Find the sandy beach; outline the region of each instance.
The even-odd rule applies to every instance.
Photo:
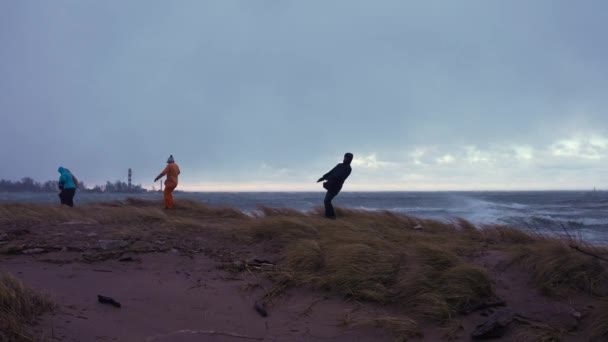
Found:
[[[474,228],[461,221],[448,224],[387,213],[340,209],[338,221],[323,220],[315,211],[305,214],[292,210],[263,208],[256,218],[234,209],[211,207],[188,200],[177,204],[175,211],[160,210],[158,202],[134,200],[69,208],[50,205],[0,204],[0,271],[10,273],[27,286],[47,295],[56,307],[24,326],[22,341],[352,341],[437,340],[469,341],[484,323],[501,322],[495,329],[498,340],[547,341],[601,341],[606,339],[606,274],[605,248],[570,241],[536,237],[504,227]],[[120,301],[120,308],[98,302],[98,294]],[[548,265],[556,255],[565,256],[554,265]]]

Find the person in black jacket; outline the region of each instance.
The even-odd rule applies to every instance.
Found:
[[[351,164],[353,157],[353,153],[345,153],[343,163],[338,164],[330,171],[318,179],[317,183],[325,180],[323,186],[327,191],[324,201],[325,209],[325,217],[331,219],[337,219],[331,202],[338,194],[342,188],[343,184],[350,174],[351,172]]]

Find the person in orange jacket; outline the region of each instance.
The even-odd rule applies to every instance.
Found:
[[[167,161],[167,165],[165,169],[154,179],[154,183],[155,182],[162,177],[166,175],[164,194],[165,205],[165,209],[173,209],[173,198],[172,193],[178,185],[178,176],[180,172],[179,166],[175,163],[172,155],[171,154]]]

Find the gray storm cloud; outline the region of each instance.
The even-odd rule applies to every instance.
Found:
[[[0,3],[0,161],[0,178],[16,179],[26,175],[42,180],[54,178],[57,165],[67,165],[89,184],[124,178],[128,167],[134,168],[136,182],[149,185],[169,154],[174,154],[183,172],[182,185],[192,189],[316,189],[314,179],[338,162],[345,151],[355,152],[356,161],[350,189],[445,189],[584,188],[602,184],[602,172],[608,165],[606,104],[608,45],[601,43],[607,28],[606,2],[537,1],[533,2],[441,1],[333,1],[181,1],[177,3],[154,1],[102,2],[93,1],[32,1]]]

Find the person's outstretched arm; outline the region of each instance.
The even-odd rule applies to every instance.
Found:
[[[155,182],[159,179],[167,174],[169,165],[154,179],[154,183]]]
[[[340,164],[339,164],[335,166],[335,167],[320,178],[318,179],[317,183],[322,181],[324,180],[328,180],[331,178],[338,168]]]

